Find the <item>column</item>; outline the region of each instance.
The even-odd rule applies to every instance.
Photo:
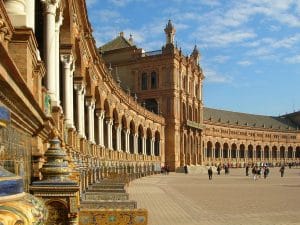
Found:
[[[105,111],[104,110],[96,109],[96,115],[98,119],[98,127],[97,125],[98,133],[97,142],[102,148],[104,145],[104,135],[103,122],[105,114]]]
[[[126,130],[126,134],[125,143],[126,149],[125,149],[127,153],[130,153],[130,129],[128,129]]]
[[[108,147],[109,149],[113,149],[112,138],[112,132],[113,120],[109,118],[106,120],[108,132]]]
[[[56,76],[56,68],[55,64],[57,63],[55,56],[56,57],[55,51],[56,47],[55,26],[55,21],[57,4],[49,1],[45,2],[44,1],[45,11],[45,55],[44,53],[46,68],[46,86],[49,92],[49,94],[51,98],[51,102],[52,106],[57,105],[56,92],[56,80],[55,82]]]
[[[73,75],[71,72],[71,65],[73,62],[73,56],[71,55],[61,55],[61,57],[60,57],[63,67],[63,71],[64,87],[63,92],[64,90],[64,98],[63,107],[65,124],[69,127],[74,127],[73,120],[73,83],[71,78]]]
[[[85,88],[83,84],[75,84],[74,87],[76,91],[77,109],[77,125],[76,123],[77,130],[79,134],[80,135],[84,138],[85,137],[84,124],[85,119],[84,116],[84,104],[83,97],[84,99]]]
[[[118,151],[122,151],[121,146],[121,138],[122,132],[121,134],[122,130],[122,126],[120,124],[117,128],[117,149]]]
[[[4,1],[6,10],[9,17],[11,21],[13,26],[17,26],[18,27],[23,26],[27,26],[27,11],[26,13],[27,5],[26,0],[6,0],[8,1]]]
[[[95,104],[95,100],[91,97],[87,98],[86,99],[86,105],[88,108],[87,118],[88,122],[88,140],[93,143],[95,143],[94,132],[94,114]]]
[[[134,154],[138,154],[138,135],[136,132],[134,135]]]
[[[60,27],[62,24],[63,16],[62,18],[62,13],[61,11],[58,17],[58,21],[55,24],[55,56],[56,60],[55,65],[55,84],[57,105],[58,107],[60,104],[60,61],[59,63],[60,55],[60,44],[59,39],[60,31]]]
[[[154,156],[154,148],[155,138],[152,138],[150,142],[150,150],[152,151],[150,151],[152,156]]]
[[[212,148],[212,159],[216,158],[215,157],[215,148]]]

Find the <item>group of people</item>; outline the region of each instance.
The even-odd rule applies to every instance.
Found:
[[[260,179],[263,175],[264,179],[266,179],[270,172],[269,168],[266,166],[257,167],[259,166],[253,166],[252,169],[253,179],[255,180],[259,177]],[[246,169],[246,176],[248,176],[249,175],[248,170],[249,170],[249,166],[247,164]]]
[[[170,169],[168,164],[164,164],[166,165],[161,168],[161,173],[166,174],[164,175],[169,175]]]
[[[252,165],[252,171],[253,179],[256,180],[259,178],[261,178],[263,176],[265,180],[267,178],[270,172],[270,170],[268,166],[264,165],[260,166],[254,165]],[[223,167],[219,164],[217,167],[217,174],[220,175],[222,168],[224,169],[225,173],[225,175],[229,174],[229,165],[225,164],[224,163]],[[208,174],[209,180],[212,180],[213,172],[213,170],[211,166],[208,169]],[[279,170],[282,178],[284,175],[285,166],[283,165],[282,165]],[[249,170],[250,166],[247,164],[245,167],[246,176],[249,176]]]

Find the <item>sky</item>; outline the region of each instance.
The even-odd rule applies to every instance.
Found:
[[[300,0],[87,0],[88,14],[93,30],[93,34],[98,47],[113,39],[122,31],[128,39],[132,33],[134,42],[138,47],[148,51],[160,50],[165,43],[164,28],[170,18],[176,30],[175,41],[186,55],[190,55],[196,43],[201,55],[200,65],[204,72],[205,78],[203,88],[204,106],[208,107],[240,112],[264,115],[277,116],[296,111],[300,111]]]

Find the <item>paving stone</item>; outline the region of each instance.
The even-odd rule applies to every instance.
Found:
[[[148,209],[149,217],[148,225],[300,225],[300,206],[299,202],[300,198],[300,169],[286,169],[285,177],[281,178],[277,168],[271,168],[270,175],[267,179],[261,178],[255,181],[250,177],[246,177],[244,169],[231,169],[229,176],[221,175],[213,175],[213,180],[208,180],[208,176],[204,174],[192,174],[170,173],[170,175],[156,175],[135,180],[131,182],[128,188],[129,198],[137,201],[140,207]]]

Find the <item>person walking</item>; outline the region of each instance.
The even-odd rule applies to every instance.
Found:
[[[210,180],[212,180],[213,170],[212,172],[212,167],[209,167],[208,172],[209,181]]]
[[[282,178],[284,176],[284,172],[285,168],[284,165],[282,165],[279,171],[280,171],[281,175]]]
[[[249,176],[249,165],[247,164],[245,169],[246,171],[246,176]]]
[[[221,167],[220,163],[217,168],[217,174],[220,175]]]
[[[185,174],[188,174],[188,168],[186,164],[184,167],[184,170]]]

